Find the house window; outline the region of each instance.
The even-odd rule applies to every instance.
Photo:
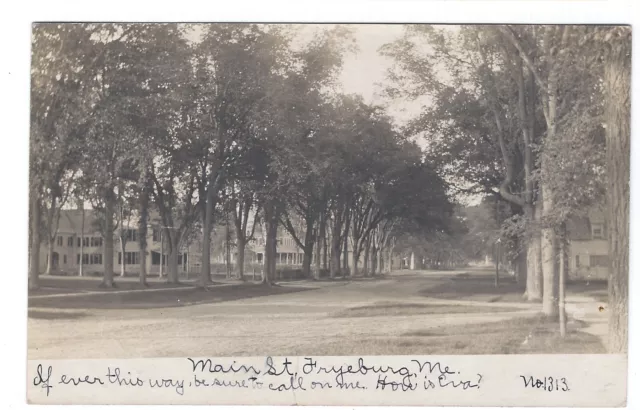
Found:
[[[160,265],[160,254],[161,253],[152,251],[151,254],[151,261],[152,265]]]
[[[69,247],[73,247],[74,241],[73,237],[69,236],[71,237],[68,237],[67,246]]]
[[[592,239],[604,239],[604,225],[602,224],[592,224]]]
[[[160,242],[161,238],[161,233],[159,228],[153,228],[152,234],[152,238],[153,242]]]
[[[257,263],[262,263],[263,261],[263,254],[261,253],[257,253]]]
[[[590,255],[590,266],[593,267],[609,267],[609,259],[608,255]]]
[[[137,231],[134,229],[127,229],[125,233],[125,237],[127,241],[135,242],[137,239]]]
[[[125,252],[124,256],[125,264],[130,265],[134,265],[139,264],[139,252]],[[122,254],[120,251],[118,254],[118,264],[122,264]]]
[[[76,264],[78,264],[79,266],[80,262],[80,254],[77,254],[77,259]]]
[[[66,265],[67,263],[67,255],[63,255],[63,264]]]
[[[98,265],[102,264],[102,254],[98,253],[90,255],[90,264]]]
[[[576,267],[580,267],[580,259],[579,255],[576,255],[575,260],[575,265]]]
[[[62,236],[58,236],[57,239],[57,246],[63,246],[63,238]]]

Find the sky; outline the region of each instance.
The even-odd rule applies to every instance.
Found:
[[[401,125],[419,111],[419,104],[408,104],[404,101],[390,101],[380,95],[386,80],[386,73],[393,66],[393,62],[390,58],[383,56],[378,52],[381,47],[402,37],[404,32],[404,26],[399,24],[350,24],[358,51],[345,55],[342,72],[339,78],[339,82],[343,92],[349,94],[361,94],[367,103],[377,104],[388,106],[388,112]],[[320,25],[310,24],[299,26],[300,43],[310,40],[315,32],[319,29],[327,29],[335,25],[331,24]],[[189,37],[196,41],[200,37],[201,30],[196,26]]]

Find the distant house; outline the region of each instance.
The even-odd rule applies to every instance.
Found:
[[[609,262],[607,232],[605,213],[603,209],[597,208],[590,211],[587,217],[575,218],[568,224],[568,228],[570,241],[569,254],[569,278],[594,279],[607,279],[609,270]]]
[[[83,274],[100,273],[104,271],[103,238],[101,233],[96,230],[96,213],[92,210],[84,210],[84,231],[83,228],[83,211],[77,209],[61,211],[56,238],[54,242],[52,265],[54,271],[70,274],[77,274],[82,254]],[[118,239],[119,231],[116,231],[114,242],[114,274],[119,274],[123,260],[127,273],[139,273],[140,261],[140,252],[137,226],[132,218],[131,225],[127,226],[124,256]],[[147,272],[151,274],[159,274],[161,260],[167,265],[167,251],[162,252],[163,241],[160,227],[156,224],[150,223],[147,239]],[[189,250],[186,246],[178,256],[179,274],[188,271]],[[48,261],[48,244],[44,240],[40,248],[40,271],[45,272]]]
[[[77,276],[82,256],[84,275],[101,274],[104,270],[104,244],[102,235],[96,228],[97,224],[96,213],[92,210],[84,210],[84,229],[83,231],[83,211],[76,209],[61,211],[57,234],[53,249],[53,272]],[[141,257],[138,239],[139,234],[136,218],[131,218],[130,225],[125,225],[127,238],[124,255],[119,240],[119,228],[114,235],[114,274],[118,275],[121,271],[122,262],[124,261],[126,274],[133,275],[139,274]],[[157,213],[151,212],[148,229],[146,262],[148,275],[156,275],[167,270],[168,256],[167,244],[163,241],[163,232]],[[282,267],[301,268],[304,260],[304,251],[284,228],[278,227],[277,242],[276,265]],[[191,237],[189,243],[184,243],[178,257],[178,274],[199,272],[202,262],[201,235],[196,234]],[[253,268],[257,271],[265,262],[265,247],[266,241],[262,225],[257,225],[253,239],[246,245],[244,262],[247,271]],[[212,233],[210,260],[214,271],[224,271],[227,257],[227,249],[226,226],[217,224]],[[237,249],[235,243],[235,231],[231,226],[229,242],[229,257],[231,265],[237,262]],[[40,271],[44,272],[47,266],[48,252],[48,244],[43,240],[40,249]],[[394,255],[393,260],[393,268],[398,269],[401,265],[400,259]],[[352,267],[352,250],[349,244],[347,266]],[[360,269],[364,264],[364,251],[360,258]],[[304,231],[300,235],[304,237]]]

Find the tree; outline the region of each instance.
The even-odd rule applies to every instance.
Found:
[[[329,93],[342,63],[342,55],[349,49],[345,45],[349,33],[339,28],[320,32],[307,44],[297,50],[291,50],[285,57],[286,64],[281,75],[275,75],[270,79],[268,92],[270,104],[258,122],[264,130],[257,133],[256,143],[263,151],[267,160],[266,167],[258,194],[267,236],[265,264],[266,268],[265,283],[275,275],[275,260],[277,244],[277,227],[282,220],[290,219],[295,206],[304,213],[305,225],[310,226],[310,220],[315,219],[315,192],[305,192],[301,195],[294,192],[310,188],[310,181],[326,180],[327,175],[317,177],[327,164],[327,153],[320,147],[326,147],[329,127],[319,119],[330,119],[324,115]],[[304,246],[310,264],[312,248],[310,241],[314,236],[305,234],[305,245],[298,236],[298,242]],[[342,233],[342,221],[331,225]],[[322,183],[318,193],[328,193],[327,187]],[[328,195],[323,199],[336,200]],[[289,204],[284,198],[292,198]],[[339,243],[334,248],[340,248]]]
[[[608,351],[612,353],[623,353],[627,351],[628,341],[629,243],[629,200],[630,156],[630,122],[631,46],[631,29],[627,27],[618,27],[607,30],[603,35],[603,39],[606,44],[604,83],[606,104],[605,109],[607,154],[606,158],[608,186],[608,232],[610,263],[609,286],[609,340]]]
[[[383,52],[394,57],[399,69],[391,73],[391,79],[401,86],[388,89],[392,97],[403,93],[415,99],[428,94],[434,101],[423,108],[423,112],[408,125],[407,133],[424,135],[430,142],[427,156],[447,174],[447,180],[459,194],[492,195],[498,194],[521,209],[531,222],[535,213],[535,187],[533,177],[533,152],[536,145],[535,130],[538,112],[531,86],[530,73],[524,71],[512,47],[492,28],[480,26],[464,27],[452,32],[421,26],[410,26],[404,39],[383,48]],[[526,295],[531,300],[541,299],[541,287],[536,286],[540,271],[537,264],[539,250],[537,235],[530,235],[528,250],[528,278]],[[446,75],[439,74],[444,70]]]
[[[68,192],[75,163],[78,159],[74,155],[81,144],[81,134],[77,125],[88,112],[87,100],[91,90],[91,77],[90,70],[84,70],[85,66],[93,64],[90,38],[93,32],[92,28],[78,24],[38,24],[33,27],[32,45],[30,143],[30,227],[30,288],[37,288],[39,271],[39,251],[41,239],[40,227],[45,198],[48,198],[47,210],[47,236],[49,248],[49,269],[52,261],[51,252],[51,236],[55,236],[59,211]]]
[[[600,178],[597,134],[599,117],[598,60],[587,58],[590,54],[579,40],[583,31],[594,29],[563,26],[506,26],[497,28],[477,26],[447,31],[421,27],[411,27],[406,38],[383,49],[397,60],[401,70],[391,76],[402,88],[392,88],[390,92],[397,95],[403,88],[412,98],[428,94],[435,100],[408,127],[414,133],[427,133],[431,152],[453,184],[463,183],[458,192],[492,195],[496,193],[513,205],[517,216],[509,219],[509,235],[527,247],[527,296],[531,301],[542,298],[544,314],[555,317],[558,312],[558,257],[565,260],[560,267],[566,266],[566,246],[559,255],[556,247],[566,235],[562,228],[567,218],[597,201],[598,182]],[[588,156],[585,163],[578,166],[575,153],[570,150],[578,144]],[[585,170],[585,178],[569,179],[567,170]],[[425,48],[415,38],[428,40]],[[444,67],[447,76],[437,74]],[[512,255],[525,255],[524,250]],[[544,283],[539,281],[541,271]]]

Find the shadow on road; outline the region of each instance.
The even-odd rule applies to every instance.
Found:
[[[476,314],[483,313],[498,313],[511,312],[521,310],[517,308],[505,308],[494,306],[479,306],[452,304],[434,304],[412,303],[401,303],[383,302],[362,306],[358,306],[345,309],[336,313],[333,317],[373,317],[425,315],[434,314],[467,314],[472,313]]]
[[[76,319],[88,316],[84,313],[80,312],[65,312],[53,311],[55,312],[47,311],[38,311],[28,310],[28,317],[32,319],[54,320],[59,319]]]
[[[43,296],[63,294],[73,294],[98,291],[103,292],[129,290],[158,289],[167,289],[193,286],[193,283],[187,282],[172,284],[165,281],[153,280],[149,280],[146,287],[141,285],[138,280],[115,278],[116,287],[112,288],[101,288],[99,287],[102,282],[102,278],[90,277],[41,277],[39,280],[39,289],[29,291],[29,296]]]
[[[150,292],[98,294],[88,295],[78,295],[70,297],[42,298],[34,298],[29,300],[29,308],[91,309],[132,309],[169,308],[200,304],[210,304],[242,299],[299,292],[310,290],[309,288],[294,287],[266,286],[258,284],[240,284],[230,286],[212,287],[207,290],[189,288],[180,290],[168,289],[164,291]]]

